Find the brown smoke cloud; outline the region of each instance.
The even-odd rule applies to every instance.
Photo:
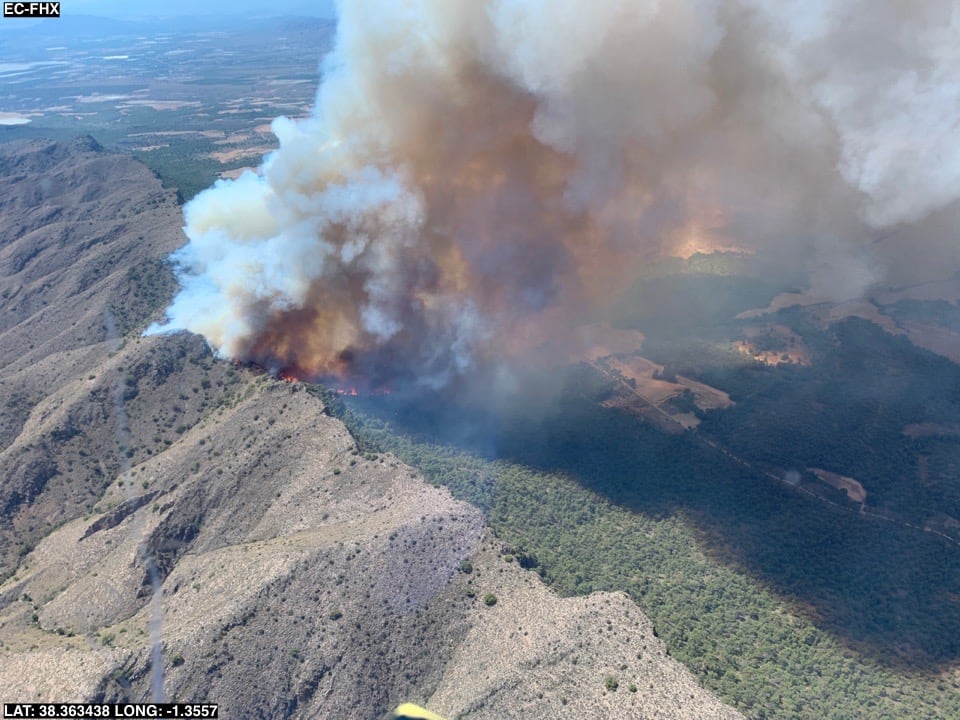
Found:
[[[960,9],[948,0],[795,1],[765,0],[595,0],[355,0],[341,2],[336,47],[326,63],[313,117],[295,122],[281,117],[272,124],[280,145],[257,173],[219,182],[185,207],[187,245],[175,255],[182,287],[159,331],[186,329],[203,334],[221,354],[311,376],[358,375],[378,383],[400,374],[437,387],[491,358],[522,358],[547,336],[559,336],[602,316],[644,263],[662,256],[730,248],[759,253],[806,270],[814,287],[825,296],[852,297],[876,283],[909,277],[914,266],[957,269],[956,225],[960,179]]]

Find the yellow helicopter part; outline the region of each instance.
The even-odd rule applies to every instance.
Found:
[[[397,720],[445,720],[444,718],[426,709],[412,703],[403,703],[393,711],[393,717]]]

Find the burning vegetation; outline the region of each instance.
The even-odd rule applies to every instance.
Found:
[[[300,121],[278,118],[271,126],[281,145],[259,168],[200,193],[185,209],[187,245],[174,255],[182,288],[159,331],[186,329],[202,334],[221,355],[281,368],[288,378],[360,378],[371,388],[404,381],[435,389],[472,375],[478,366],[530,360],[546,338],[560,347],[583,324],[603,320],[640,268],[658,258],[733,249],[763,257],[767,273],[801,278],[826,299],[856,297],[874,283],[933,267],[956,267],[957,247],[950,234],[957,217],[960,77],[954,41],[959,19],[947,0],[875,4],[848,0],[828,14],[806,4],[723,0],[622,3],[541,2],[422,0],[405,4],[360,0],[341,5],[336,45],[326,62],[312,117]]]

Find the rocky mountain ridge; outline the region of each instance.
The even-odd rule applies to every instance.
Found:
[[[218,702],[222,717],[377,717],[402,700],[418,701],[452,718],[592,716],[686,718],[739,717],[698,686],[689,672],[667,656],[650,623],[625,595],[602,593],[561,600],[536,575],[507,560],[478,510],[431,486],[393,456],[365,453],[309,386],[283,382],[215,359],[197,336],[139,337],[138,333],[164,303],[174,285],[162,259],[182,241],[176,195],[134,160],[105,153],[87,138],[69,145],[39,142],[0,145],[0,307],[0,394],[3,398],[0,426],[0,571],[0,684],[8,701],[166,700]]]

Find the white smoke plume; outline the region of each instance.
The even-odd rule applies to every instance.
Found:
[[[808,267],[821,292],[847,298],[919,266],[957,269],[956,221],[960,214],[960,3],[947,0],[490,0],[346,0],[340,3],[336,46],[327,59],[312,118],[273,122],[280,149],[266,158],[258,173],[219,183],[190,202],[185,210],[188,244],[175,255],[182,287],[161,330],[185,329],[200,333],[222,354],[303,375],[357,375],[376,382],[405,374],[439,386],[490,357],[524,356],[536,342],[601,315],[642,264],[660,256],[732,248],[767,254]]]

